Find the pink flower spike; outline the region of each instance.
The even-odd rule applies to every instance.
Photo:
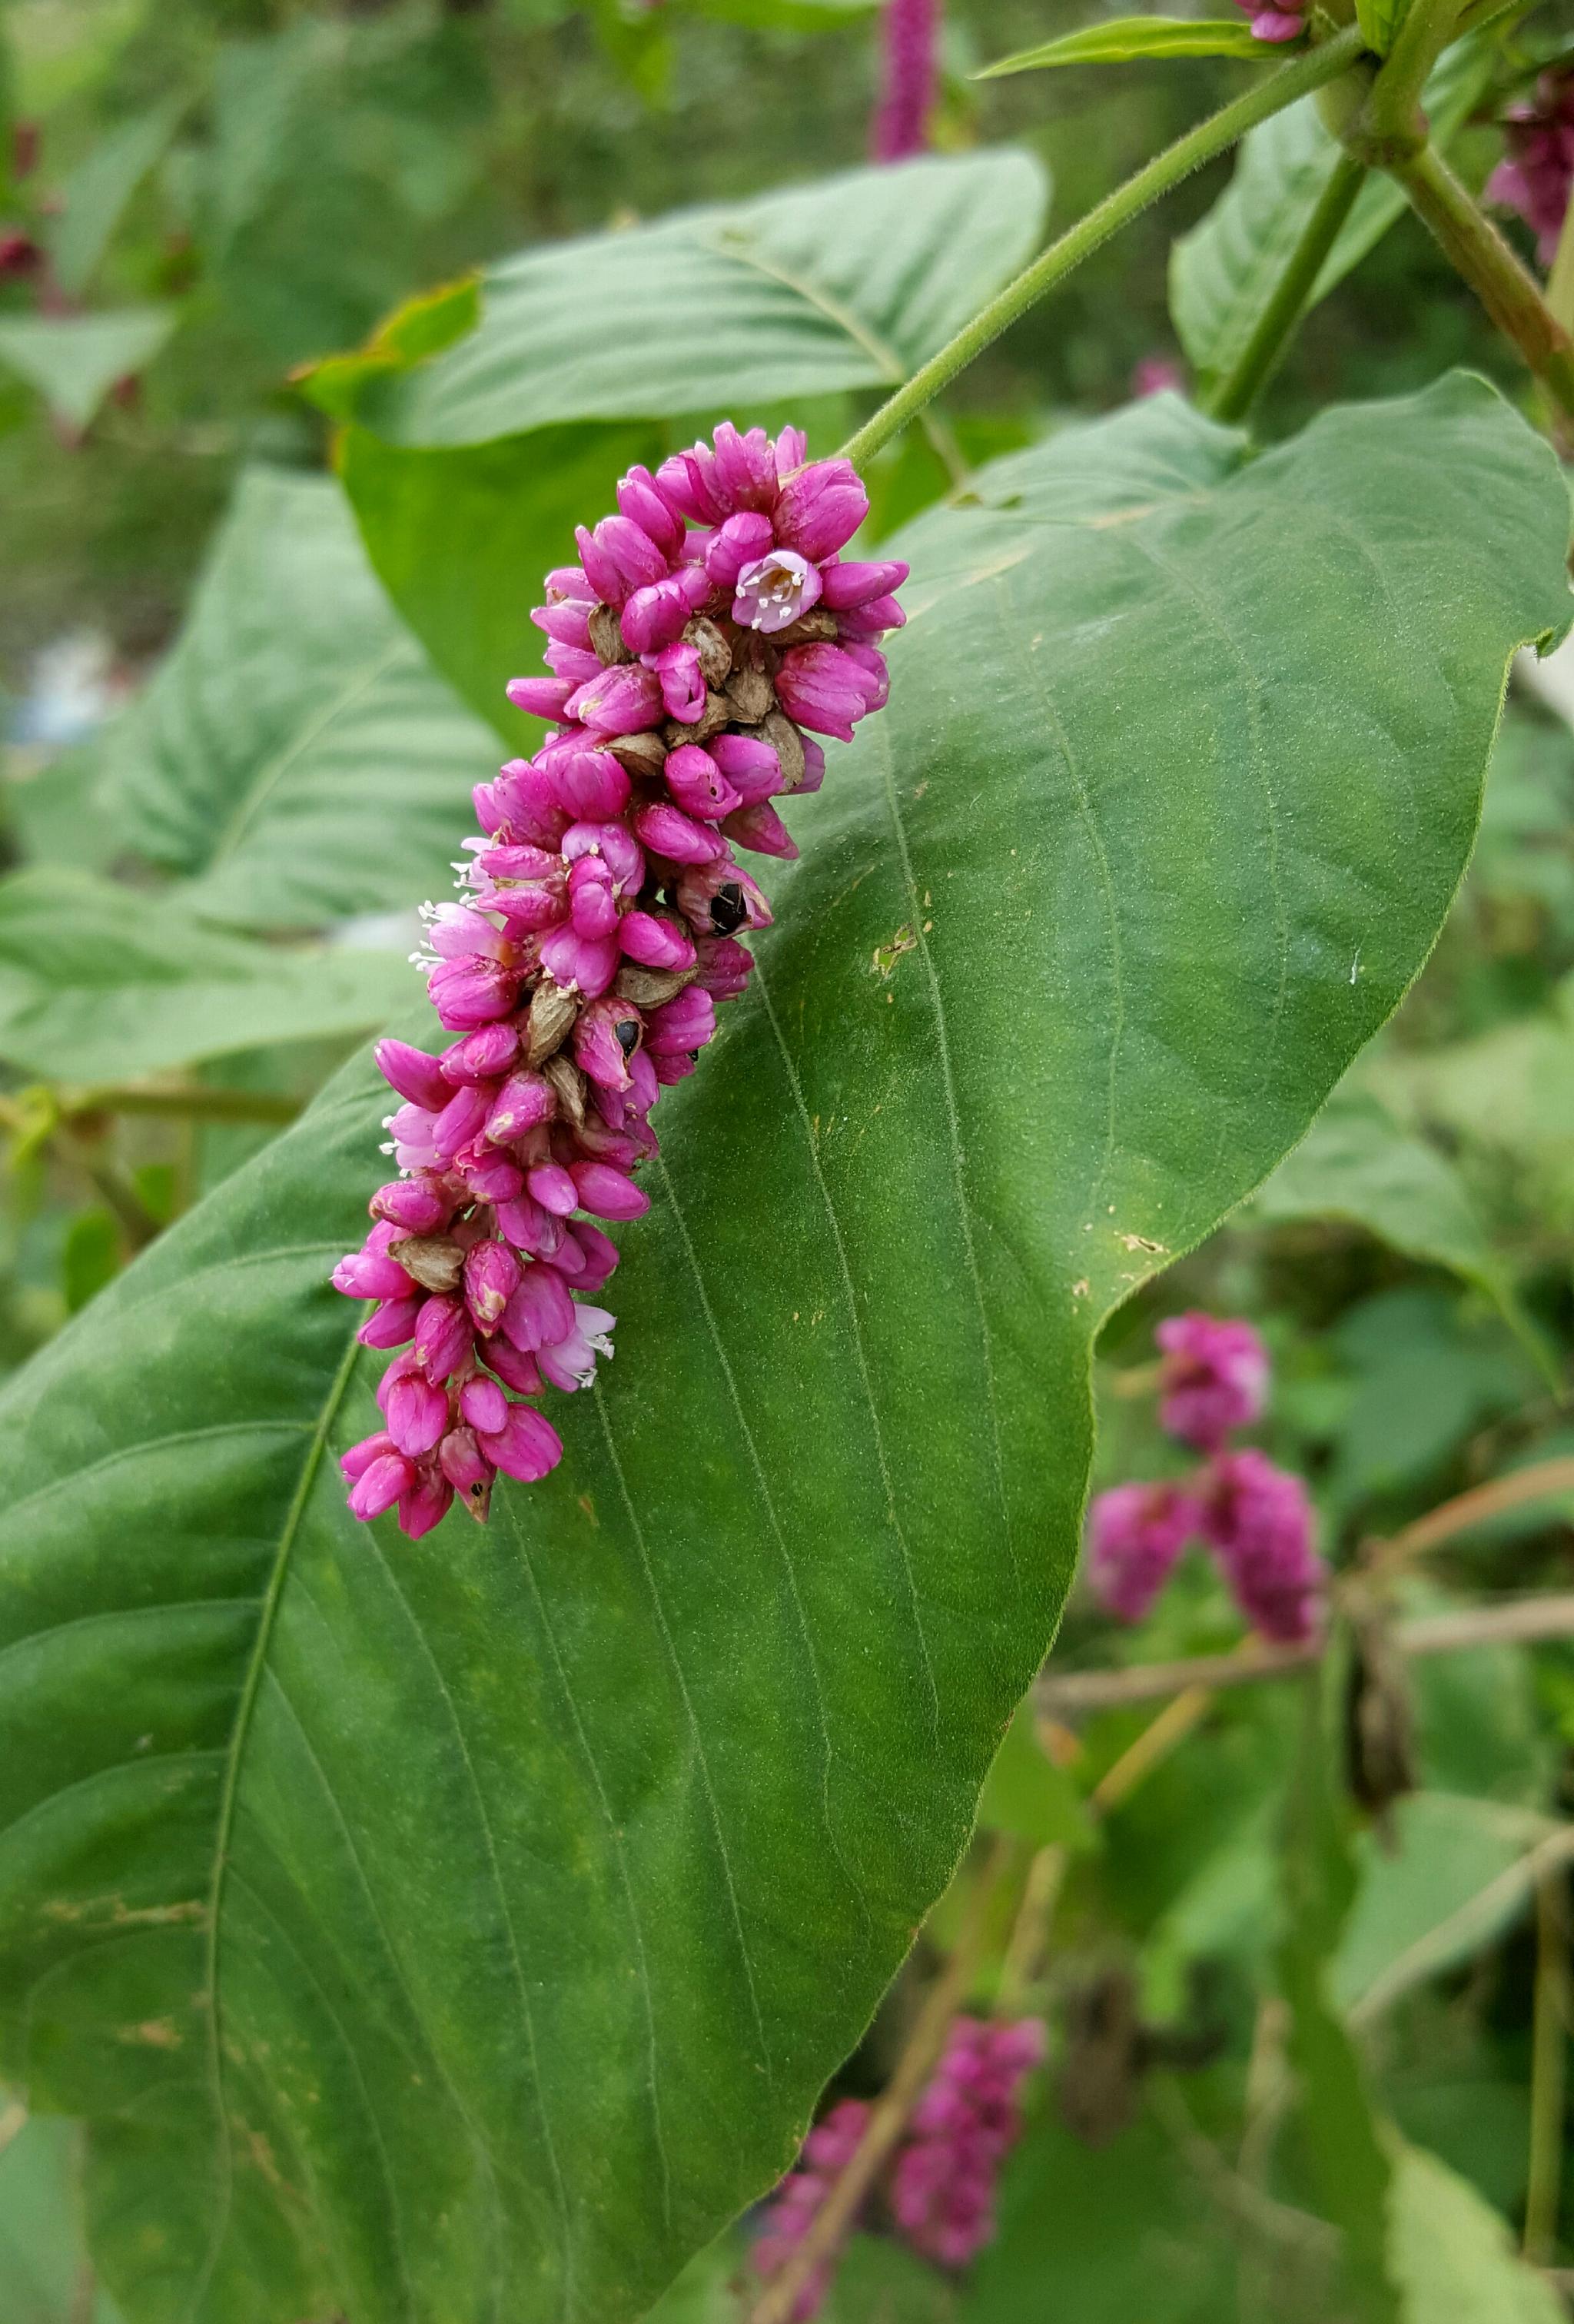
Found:
[[[1241,1320],[1216,1318],[1200,1310],[1163,1320],[1154,1333],[1160,1351],[1160,1425],[1182,1441],[1205,1452],[1217,1451],[1231,1432],[1254,1424],[1266,1407],[1271,1363],[1265,1344],[1252,1326]]]
[[[1176,1484],[1127,1483],[1097,1495],[1089,1510],[1089,1582],[1100,1604],[1123,1622],[1137,1623],[1146,1614],[1189,1538],[1201,1530],[1201,1515],[1195,1500]]]

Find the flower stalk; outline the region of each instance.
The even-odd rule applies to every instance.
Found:
[[[945,386],[1118,230],[1198,169],[1230,147],[1256,124],[1339,78],[1361,53],[1359,28],[1352,25],[1268,76],[1174,142],[1047,248],[906,383],[845,444],[841,456],[857,466],[865,463],[923,410]]]

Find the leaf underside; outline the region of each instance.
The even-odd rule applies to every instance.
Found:
[[[89,2203],[97,2259],[132,2324],[269,2324],[342,2311],[359,2324],[622,2324],[780,2168],[957,1859],[994,1748],[1050,1639],[1072,1570],[1090,1446],[1090,1349],[1101,1318],[1264,1178],[1418,971],[1461,876],[1511,650],[1563,621],[1566,508],[1552,456],[1481,383],[1457,379],[1412,401],[1328,413],[1301,439],[1244,466],[1238,439],[1162,398],[985,470],[975,505],[920,519],[889,706],[793,814],[805,860],[773,881],[778,923],[698,1074],[667,1099],[651,1213],[626,1236],[616,1361],[595,1395],[555,1401],[568,1455],[546,1485],[502,1490],[485,1532],[455,1515],[421,1544],[348,1519],[331,1454],[371,1425],[376,1372],[324,1273],[363,1225],[385,1097],[364,1062],[97,1299],[0,1400],[0,1459],[12,1492],[0,1561],[0,2062],[40,2106],[90,2117]]]

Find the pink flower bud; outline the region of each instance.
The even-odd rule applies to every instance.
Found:
[[[649,1198],[627,1173],[600,1161],[575,1163],[570,1167],[582,1206],[594,1215],[614,1221],[632,1219],[643,1215],[649,1206]]]
[[[401,1346],[411,1338],[421,1304],[419,1297],[412,1293],[409,1297],[384,1302],[361,1327],[356,1335],[361,1344],[374,1349],[388,1349]]]
[[[878,562],[828,562],[821,567],[822,602],[827,609],[838,612],[864,605],[889,595],[907,579],[910,567],[899,559]]]
[[[542,941],[539,953],[542,965],[559,988],[594,999],[607,990],[616,973],[621,954],[616,936],[595,938],[581,937],[571,927],[557,930]]]
[[[629,1059],[640,1044],[642,1024],[641,1013],[631,1004],[609,997],[590,1004],[576,1019],[574,1035],[575,1061],[592,1081],[608,1089],[619,1090],[630,1087]]]
[[[516,1349],[500,1333],[488,1343],[487,1362],[502,1382],[520,1395],[533,1395],[541,1393],[543,1383],[538,1368],[532,1355]],[[484,1425],[477,1419],[471,1423],[481,1432]],[[494,1433],[489,1421],[484,1424],[485,1433]],[[505,1425],[500,1418],[497,1426]]]
[[[573,1303],[561,1277],[546,1262],[537,1262],[528,1267],[502,1317],[502,1330],[508,1340],[521,1351],[533,1353],[544,1343],[562,1339],[574,1326]]]
[[[771,744],[754,735],[725,733],[714,736],[706,748],[741,806],[750,807],[779,793],[785,788],[778,752]]]
[[[685,526],[663,497],[650,472],[642,466],[635,466],[620,481],[615,492],[621,513],[639,526],[669,558],[680,549],[685,540]]]
[[[516,973],[494,960],[477,958],[439,962],[428,978],[428,992],[442,1023],[451,1031],[469,1030],[511,1013],[520,982]]]
[[[732,844],[786,860],[796,860],[799,852],[781,818],[768,800],[742,808],[727,816],[723,825],[723,834]]]
[[[399,1501],[399,1525],[408,1539],[420,1539],[438,1524],[453,1503],[453,1489],[434,1464],[423,1464],[410,1488]]]
[[[392,1452],[378,1455],[356,1480],[348,1497],[349,1508],[358,1519],[367,1523],[386,1512],[409,1489],[414,1479],[413,1464],[400,1453]]]
[[[782,484],[773,519],[777,540],[815,563],[842,548],[862,523],[869,509],[868,496],[855,469],[844,459],[832,459],[804,467]]]
[[[561,807],[576,819],[598,820],[621,815],[631,791],[628,774],[609,751],[580,744],[550,754],[545,761]]]
[[[769,510],[776,501],[779,488],[774,447],[762,428],[755,427],[742,436],[731,422],[723,421],[716,428],[713,439],[713,472],[719,492],[736,509]]]
[[[456,1084],[474,1084],[495,1079],[505,1072],[519,1050],[518,1032],[511,1024],[496,1020],[459,1039],[445,1051],[440,1062],[442,1080],[450,1087]]]
[[[505,688],[507,698],[515,707],[527,714],[553,721],[560,720],[574,688],[566,682],[551,678],[518,677],[509,680]]]
[[[508,1409],[507,1400],[496,1380],[478,1374],[465,1384],[459,1395],[460,1409],[465,1422],[473,1430],[495,1432],[504,1426]]]
[[[624,954],[640,964],[658,969],[682,969],[693,964],[695,947],[685,931],[667,914],[636,910],[624,914],[619,922],[619,940]]]
[[[412,1353],[431,1381],[443,1382],[470,1357],[474,1344],[473,1323],[464,1301],[455,1295],[435,1295],[426,1300],[418,1316]]]
[[[382,1077],[401,1097],[434,1112],[445,1105],[448,1094],[437,1059],[402,1041],[386,1038],[374,1045],[373,1058]]]
[[[658,683],[660,707],[669,716],[684,724],[696,724],[702,716],[705,708],[706,690],[696,648],[690,642],[680,641],[667,645],[651,658],[650,674]]]
[[[424,1178],[394,1181],[378,1189],[368,1206],[375,1218],[390,1222],[403,1231],[419,1234],[430,1233],[447,1224],[455,1205],[434,1182]]]
[[[507,1244],[493,1240],[476,1243],[466,1255],[464,1268],[464,1287],[465,1305],[477,1329],[489,1335],[495,1331],[508,1304],[519,1285],[522,1271],[518,1259]]]
[[[458,1496],[480,1512],[484,1510],[494,1472],[492,1464],[484,1457],[473,1430],[465,1425],[447,1432],[438,1448],[438,1463],[444,1477]]]
[[[447,1423],[448,1397],[407,1356],[395,1363],[385,1376],[377,1395],[390,1432],[400,1452],[414,1460],[436,1448]]]
[[[549,1423],[529,1404],[512,1404],[503,1430],[481,1439],[487,1458],[500,1471],[524,1482],[538,1481],[550,1472],[562,1457],[562,1441]]]
[[[352,1447],[340,1456],[339,1466],[346,1480],[353,1481],[364,1475],[373,1461],[397,1450],[392,1439],[386,1431],[379,1431]]]
[[[575,689],[568,704],[568,715],[594,731],[612,736],[635,733],[657,724],[664,714],[663,692],[658,674],[639,662],[612,666],[588,683]],[[602,811],[589,807],[577,812],[594,815]],[[681,652],[683,648],[667,648],[667,653]]]
[[[564,861],[572,864],[586,854],[599,854],[606,863],[621,893],[636,893],[644,878],[644,853],[622,822],[576,822],[564,835],[562,848]]]
[[[670,1001],[649,1012],[646,1021],[646,1046],[654,1060],[669,1052],[688,1052],[707,1045],[715,1031],[715,1011],[713,998],[697,983],[686,988]]]
[[[682,864],[712,864],[725,856],[725,847],[715,833],[662,801],[637,807],[633,815],[634,828],[642,844],[653,853]]]
[[[731,595],[743,568],[768,553],[774,545],[774,532],[769,518],[760,513],[750,512],[730,516],[706,541],[704,556],[705,574],[714,586]]]
[[[543,1075],[532,1070],[522,1070],[511,1074],[497,1094],[486,1120],[486,1136],[496,1145],[509,1144],[551,1119],[556,1111],[556,1095]]]
[[[548,1213],[558,1218],[568,1218],[578,1206],[579,1197],[574,1180],[566,1168],[556,1163],[537,1165],[528,1175],[527,1185],[531,1197]]]
[[[615,1270],[619,1257],[617,1248],[604,1233],[587,1221],[577,1221],[567,1233],[584,1258],[584,1266],[575,1278],[576,1287],[592,1295],[602,1286]]]
[[[677,805],[691,816],[716,820],[742,804],[741,797],[722,772],[717,761],[706,750],[686,743],[669,752],[663,770],[664,778]]]
[[[611,937],[618,925],[618,907],[611,872],[600,857],[586,855],[575,864],[569,878],[570,921],[575,934],[585,938]]]

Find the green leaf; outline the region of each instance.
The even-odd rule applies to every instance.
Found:
[[[498,2313],[622,2324],[782,2168],[966,1843],[987,1766],[1049,1640],[1074,1559],[1091,1439],[1090,1351],[1104,1316],[1165,1259],[1195,1244],[1277,1161],[1423,960],[1466,859],[1509,651],[1564,617],[1566,503],[1551,454],[1482,383],[1458,380],[1408,402],[1344,411],[1221,479],[1227,438],[1172,403],[1068,432],[980,478],[980,505],[929,513],[899,541],[915,567],[888,706],[795,812],[804,860],[781,874],[759,974],[694,1077],[666,1100],[651,1214],[626,1237],[617,1361],[597,1395],[554,1400],[566,1459],[543,1486],[500,1491],[486,1531],[453,1517],[419,1545],[349,1519],[331,1456],[372,1425],[376,1373],[324,1273],[363,1227],[387,1096],[364,1062],[106,1289],[0,1398],[0,1464],[11,1498],[0,1571],[0,1975],[5,2059],[43,2105],[91,2116],[97,2251],[134,2324],[261,2324],[336,2312],[407,2324],[481,2324]]]
[[[124,122],[99,142],[67,179],[62,189],[63,210],[49,236],[54,272],[64,290],[77,297],[87,289],[134,193],[166,150],[188,106],[186,96],[179,93]]]
[[[0,318],[0,364],[11,369],[42,394],[52,410],[75,429],[86,429],[117,381],[143,371],[167,340],[178,318],[174,307],[140,306],[64,318],[10,314]]]
[[[120,2312],[102,2288],[95,2285],[86,2250],[79,2182],[81,2138],[73,2126],[56,2119],[24,2116],[21,2107],[0,2089],[0,2281],[5,2284],[6,2324],[120,2324]]]
[[[1544,1369],[1553,1361],[1523,1310],[1463,1183],[1446,1157],[1418,1136],[1407,1134],[1376,1097],[1356,1090],[1339,1091],[1303,1141],[1261,1190],[1248,1214],[1270,1223],[1334,1217],[1362,1227],[1405,1255],[1449,1268],[1484,1291]]]
[[[1562,2324],[1567,2310],[1549,2279],[1521,2260],[1511,2245],[1507,2225],[1472,2185],[1434,2156],[1415,2147],[1404,2146],[1395,2157],[1389,2196],[1389,2261],[1400,2294],[1404,2324]]]
[[[1286,2054],[1297,2079],[1300,2118],[1312,2178],[1321,2208],[1341,2231],[1344,2282],[1361,2324],[1403,2324],[1387,2260],[1385,2214],[1390,2175],[1389,2153],[1373,2110],[1360,2059],[1330,1998],[1327,1973],[1357,1889],[1358,1875],[1348,1835],[1349,1805],[1334,1789],[1328,1706],[1335,1691],[1321,1671],[1303,1682],[1305,1713],[1302,1747],[1286,1804],[1282,1876],[1284,1927],[1277,1950],[1280,1985],[1291,2015]]]
[[[1170,309],[1178,336],[1199,376],[1206,383],[1227,374],[1241,355],[1331,175],[1340,149],[1322,124],[1315,98],[1306,98],[1252,130],[1242,142],[1230,183],[1201,223],[1173,244],[1170,263]],[[1426,85],[1422,98],[1435,143],[1445,147],[1463,124],[1490,78],[1496,36],[1481,33],[1463,40],[1445,52]],[[1405,212],[1405,196],[1396,181],[1376,171],[1368,177],[1313,287],[1309,306],[1326,297]]]
[[[386,441],[429,447],[469,445],[572,420],[669,416],[736,409],[842,390],[897,384],[953,333],[1035,247],[1046,192],[1041,167],[1029,154],[1007,149],[844,174],[738,205],[684,211],[648,226],[535,248],[485,272],[478,327],[419,370],[367,379],[354,416]]]
[[[972,75],[978,80],[1004,77],[1036,69],[1180,56],[1223,56],[1266,63],[1275,53],[1270,45],[1256,38],[1244,18],[1217,19],[1139,15],[1106,20],[1007,57]]]
[[[979,2257],[958,2306],[957,2324],[1217,2324],[1232,2313],[1239,2260],[1235,2244],[1172,2139],[1146,2114],[1105,2147],[1090,2148],[1053,2119],[1037,2123],[1007,2167],[1002,2186],[999,2236]]]
[[[203,917],[248,927],[317,927],[349,915],[409,906],[451,885],[455,833],[465,821],[470,786],[496,770],[497,743],[437,678],[376,584],[336,487],[319,476],[258,467],[244,475],[178,643],[149,687],[97,746],[97,760],[115,794],[124,842],[189,881],[182,907]]]
[[[1394,36],[1405,10],[1404,0],[1357,0],[1356,10],[1357,17],[1366,45],[1377,56],[1385,57],[1392,48]]]
[[[407,1004],[413,975],[401,955],[381,951],[272,945],[194,927],[179,898],[152,896],[85,874],[37,868],[0,880],[0,1054],[12,1066],[55,1080],[117,1081],[261,1045],[365,1030]]]

